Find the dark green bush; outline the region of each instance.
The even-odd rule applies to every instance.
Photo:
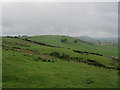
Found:
[[[61,58],[64,59],[70,59],[70,56],[64,53],[62,53]]]
[[[57,52],[53,52],[48,55],[54,56],[58,58],[64,59],[68,59],[66,60],[70,59],[70,56],[64,53],[63,52],[61,56],[60,53]]]
[[[56,56],[54,57],[60,58],[61,57],[59,53],[58,52],[54,52],[49,54],[52,56]]]

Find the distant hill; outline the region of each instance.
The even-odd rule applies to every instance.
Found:
[[[114,43],[118,42],[118,37],[102,37],[98,38],[94,38],[97,40],[104,42],[114,42]]]
[[[82,40],[93,43],[98,42],[109,42],[118,43],[118,37],[99,37],[95,38],[87,36],[80,36],[75,38],[80,38],[78,39]],[[120,40],[120,39],[119,38],[119,40]]]
[[[96,39],[88,36],[77,36],[79,37],[75,37],[81,40],[86,41],[92,43],[96,42]]]

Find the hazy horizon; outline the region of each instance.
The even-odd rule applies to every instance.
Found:
[[[46,2],[32,3],[28,3],[22,2],[24,3],[3,3],[2,8],[2,35],[65,35],[74,37],[79,36],[102,37],[117,37],[118,35],[118,3],[116,2],[55,2]]]
[[[120,36],[114,36],[104,37],[106,36],[100,37],[95,37],[84,35],[78,36],[74,36],[64,35],[60,34],[62,35],[54,34],[54,35],[58,36],[56,35],[60,36],[64,36],[75,37],[84,37],[97,38],[120,38]],[[24,34],[22,35],[0,35],[0,37],[13,36],[13,37],[16,36],[42,36],[38,34],[34,35],[30,35]],[[50,34],[43,34],[46,35],[52,35]]]

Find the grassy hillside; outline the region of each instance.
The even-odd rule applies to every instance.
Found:
[[[42,45],[41,45],[37,43],[30,42],[26,40],[21,40],[24,38],[16,38],[4,37],[2,43],[3,49],[2,53],[3,61],[3,88],[55,88],[101,88],[99,87],[106,88],[114,88],[118,87],[118,74],[117,67],[118,61],[112,59],[105,56],[101,56],[90,54],[82,54],[74,52],[72,49],[81,50],[81,44],[84,50],[86,44],[86,48],[92,47],[91,48],[96,47],[98,46],[93,46],[90,44],[80,41],[76,44],[72,41],[76,38],[70,37],[64,37],[68,39],[69,39],[67,43],[63,43],[59,40],[61,40],[61,36],[37,36],[35,37],[27,37],[28,39],[47,44],[56,46],[65,47],[63,48],[53,47]],[[72,48],[70,49],[67,48]],[[106,52],[107,54],[107,49]]]
[[[85,51],[98,53],[101,54],[109,56],[118,56],[118,47],[114,46],[108,46],[110,47],[106,46],[99,46],[88,43],[81,40],[78,41],[80,42],[76,43],[78,44],[74,43],[74,39],[75,40],[77,39],[73,37],[64,36],[52,35],[43,35],[39,36],[34,36],[27,38],[30,40],[31,40],[47,44],[52,45],[61,46],[62,47],[74,49]],[[61,39],[64,38],[68,40],[68,42],[66,43],[61,43]]]

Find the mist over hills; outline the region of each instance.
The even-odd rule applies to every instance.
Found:
[[[109,42],[118,43],[119,40],[120,42],[120,37],[95,37],[83,36],[79,36],[75,38],[77,38],[88,42],[94,43],[99,42]]]

